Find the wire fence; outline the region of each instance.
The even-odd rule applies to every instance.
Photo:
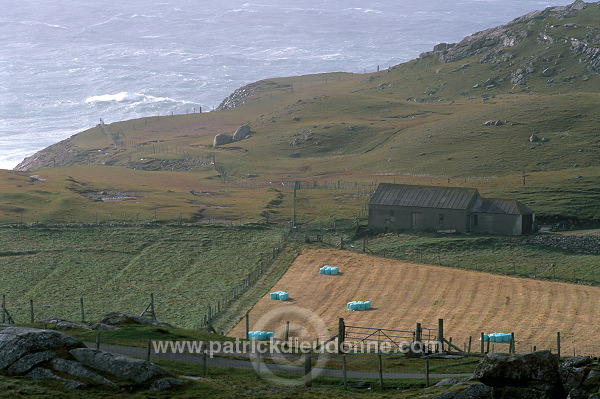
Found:
[[[0,322],[5,323],[33,323],[43,320],[55,319],[88,321],[92,320],[97,321],[107,313],[115,311],[131,314],[143,314],[148,305],[152,303],[152,309],[156,307],[162,321],[171,322],[169,312],[175,310],[179,313],[192,305],[196,309],[206,309],[202,314],[187,313],[189,319],[187,325],[193,321],[194,328],[208,327],[213,330],[212,321],[234,301],[238,299],[254,286],[272,267],[277,256],[285,244],[289,236],[289,232],[285,231],[273,246],[263,255],[261,260],[253,266],[248,268],[248,272],[237,281],[224,290],[209,290],[166,292],[162,292],[157,295],[149,293],[145,296],[130,295],[119,298],[70,298],[66,301],[54,302],[45,298],[41,299],[12,298],[2,295],[1,313]]]

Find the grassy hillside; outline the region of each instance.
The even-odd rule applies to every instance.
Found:
[[[180,217],[197,220],[199,211],[184,191],[198,190],[193,187],[208,185],[211,191],[224,189],[215,177],[214,162],[229,181],[271,182],[285,180],[324,181],[356,181],[368,184],[385,179],[403,181],[408,176],[428,177],[431,182],[457,184],[465,179],[484,192],[521,199],[539,213],[598,219],[600,180],[598,164],[600,157],[600,113],[600,70],[597,49],[600,45],[600,7],[595,2],[582,9],[576,6],[552,8],[517,19],[508,25],[475,34],[454,45],[441,45],[417,59],[373,74],[332,73],[262,80],[231,95],[226,103],[234,107],[207,113],[145,118],[108,124],[109,137],[99,125],[38,153],[19,168],[65,179],[71,176],[78,181],[52,190],[31,187],[19,180],[26,176],[1,173],[0,184],[10,189],[0,197],[0,216],[11,220],[27,213],[33,218],[50,215],[49,209],[81,208],[82,198],[65,193],[88,190],[82,183],[101,188],[113,185],[150,193],[142,206],[109,205],[119,212],[153,213],[156,209],[166,220]],[[262,208],[255,212],[241,205],[264,201],[268,194],[246,183],[243,191],[230,185],[219,207],[236,203],[234,210],[208,209],[218,219],[229,220],[262,214]],[[211,144],[216,133],[232,134],[240,124],[250,124],[252,131],[249,139],[215,148]],[[522,173],[528,174],[532,185],[518,186]],[[81,171],[81,164],[102,166]],[[48,209],[40,210],[39,203],[48,203]]]
[[[6,296],[7,306],[16,322],[29,322],[29,299],[34,300],[35,320],[50,318],[80,319],[79,298],[84,298],[86,319],[92,321],[111,311],[120,311],[139,314],[147,307],[151,293],[155,294],[156,310],[159,320],[190,328],[200,325],[209,305],[213,307],[252,272],[281,237],[280,230],[248,226],[212,226],[191,227],[168,226],[158,227],[123,227],[0,229],[0,240],[3,244],[0,253],[0,293]]]

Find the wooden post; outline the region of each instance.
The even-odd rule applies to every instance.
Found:
[[[286,321],[285,339],[286,342],[289,341],[289,332],[290,322],[288,321]]]
[[[343,318],[339,318],[338,325],[338,353],[343,353],[343,344],[345,340],[345,325],[344,320]]]
[[[343,376],[343,381],[344,387],[347,391],[348,388],[347,379],[347,372],[346,359],[346,355],[343,355],[342,358]]]
[[[154,295],[152,292],[150,295],[151,303],[150,301],[151,305],[152,318],[155,322],[156,320],[155,310],[154,301]]]
[[[304,383],[305,387],[311,387],[312,385],[312,361],[311,354],[309,353],[305,353],[304,356]]]
[[[383,390],[383,373],[382,360],[382,356],[380,352],[378,355],[378,363],[379,381],[379,386],[380,390]]]
[[[30,321],[33,325],[34,321],[34,310],[33,301],[34,300],[30,299]]]
[[[81,316],[81,321],[84,322],[85,320],[84,303],[84,302],[83,298],[80,298],[80,302]]]
[[[484,338],[484,334],[482,331],[481,335],[481,339],[480,337],[481,343],[481,354],[484,354],[485,342]]]
[[[425,365],[426,383],[426,387],[429,387],[430,385],[429,374],[430,376],[430,370],[429,357],[425,357]]]
[[[473,336],[469,336],[468,349],[467,353],[471,354],[469,353],[471,353],[472,337]]]
[[[561,354],[561,333],[559,332],[557,332],[557,351],[558,357],[560,360]]]
[[[246,339],[249,339],[250,326],[249,325],[249,312],[246,312],[245,317],[245,321],[246,335]]]
[[[96,339],[95,344],[96,350],[99,350],[100,348],[100,331],[99,329],[96,333]]]
[[[415,336],[415,342],[422,342],[422,330],[421,323],[416,323]]]
[[[149,363],[150,360],[151,348],[151,339],[149,338],[147,342],[147,346],[146,359]]]
[[[513,331],[511,334],[511,344],[510,344],[512,348],[512,353],[516,353],[515,337],[515,333]]]
[[[491,338],[490,340],[488,336],[488,338],[486,352],[486,353],[490,353],[490,346]]]
[[[440,342],[440,348],[443,353],[444,349],[444,320],[440,318],[439,320],[438,318],[438,342]]]
[[[202,358],[202,373],[203,377],[206,377],[207,373],[207,342],[202,342],[203,355]]]

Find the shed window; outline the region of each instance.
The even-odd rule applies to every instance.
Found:
[[[439,217],[439,224],[442,224],[444,221],[444,214],[441,214],[440,212]]]

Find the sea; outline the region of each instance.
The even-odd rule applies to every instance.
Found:
[[[415,58],[442,42],[454,43],[473,33],[503,24],[529,12],[557,4],[534,0],[264,0],[254,2],[231,0],[209,1],[185,0],[158,1],[144,0],[110,1],[98,0],[4,0],[0,17],[0,169],[12,169],[24,158],[45,147],[95,125],[102,119],[107,123],[149,116],[213,111],[225,97],[241,86],[266,78],[333,72],[366,73],[389,67]]]

